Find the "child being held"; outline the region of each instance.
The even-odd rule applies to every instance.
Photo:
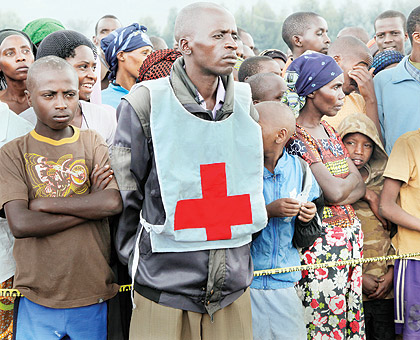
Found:
[[[320,197],[320,189],[306,162],[302,161],[296,156],[289,155],[284,148],[290,137],[295,131],[295,119],[291,110],[285,105],[279,102],[268,101],[257,104],[255,107],[259,113],[259,123],[262,129],[264,152],[264,167],[263,191],[269,219],[268,225],[260,233],[252,243],[251,250],[255,270],[259,270],[300,265],[299,253],[293,243],[296,221],[296,228],[309,228],[310,223],[318,223],[317,206],[312,202]],[[254,339],[279,339],[304,340],[307,336],[302,303],[298,296],[294,287],[296,282],[302,277],[299,271],[274,275],[255,277],[251,285],[252,318]],[[298,246],[308,246],[320,235],[314,235],[313,239],[309,240],[307,244],[298,244]]]
[[[110,255],[110,235],[107,218],[121,212],[121,199],[116,182],[109,167],[108,145],[94,130],[82,130],[70,125],[78,106],[78,78],[75,69],[65,60],[55,57],[46,57],[38,60],[30,67],[27,80],[27,97],[37,116],[37,123],[33,131],[6,144],[0,150],[0,182],[8,184],[0,187],[0,209],[5,212],[11,231],[16,239],[13,253],[16,263],[14,286],[24,295],[15,305],[15,340],[61,338],[103,340],[107,338],[107,301],[119,292],[109,265]]]
[[[379,215],[379,194],[382,188],[384,180],[383,175],[388,158],[382,144],[377,130],[373,122],[365,114],[357,113],[345,117],[338,127],[338,131],[349,153],[350,158],[358,169],[366,185],[366,196],[352,205],[360,221],[364,235],[364,258],[392,255],[396,252],[391,244],[389,223]],[[362,269],[363,277],[362,285],[363,295],[363,305],[365,317],[365,325],[366,339],[395,339],[393,305],[393,261],[377,261],[364,264]]]
[[[384,173],[385,181],[380,200],[380,212],[383,217],[398,225],[398,231],[393,240],[399,255],[420,252],[420,175],[419,171],[420,165],[420,154],[419,150],[420,140],[420,129],[406,133],[399,137],[393,147]],[[420,296],[419,292],[420,272],[420,257],[411,257],[395,261],[394,277],[395,325],[397,334],[403,334],[403,340],[420,339]]]

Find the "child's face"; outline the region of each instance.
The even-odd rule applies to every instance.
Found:
[[[259,73],[272,73],[280,76],[281,75],[281,71],[280,66],[274,59],[270,60],[265,60],[259,64]]]
[[[331,41],[327,34],[328,32],[328,27],[327,23],[324,18],[320,17],[315,17],[309,22],[309,27],[301,37],[302,46],[306,52],[306,50],[311,50],[317,52],[324,53],[322,54],[327,54],[329,45]]]
[[[271,89],[270,91],[266,91],[260,101],[281,101],[285,91],[287,90],[287,86],[283,78],[279,76],[274,76],[276,77],[267,77],[264,81],[266,82],[266,86]]]
[[[30,105],[32,106],[38,118],[37,127],[40,127],[41,134],[45,130],[45,135],[49,135],[52,130],[61,130],[67,127],[73,119],[78,106],[78,83],[74,73],[67,69],[61,70],[46,70],[37,74],[36,82],[28,96]]]
[[[67,58],[66,61],[70,63],[75,69],[78,75],[79,79],[79,96],[80,100],[89,100],[95,83],[97,79],[95,72],[97,64],[92,50],[89,46],[81,45],[74,50],[76,56]]]
[[[352,133],[347,135],[343,138],[343,142],[347,149],[350,155],[351,160],[352,160],[356,167],[360,170],[370,159],[374,149],[374,144],[372,140],[364,134],[358,133]]]

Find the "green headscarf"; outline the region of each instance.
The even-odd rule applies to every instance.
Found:
[[[49,18],[42,18],[31,21],[27,24],[23,30],[30,38],[34,44],[38,46],[41,41],[49,34],[60,30],[64,30],[65,28],[61,22],[57,20]]]

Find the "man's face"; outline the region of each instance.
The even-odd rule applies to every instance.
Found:
[[[241,34],[241,39],[244,45],[248,46],[252,51],[254,51],[255,45],[254,41],[252,37],[249,33],[245,32]]]
[[[102,39],[110,34],[110,33],[118,28],[122,27],[121,23],[117,20],[112,18],[104,18],[99,21],[97,27],[96,35],[93,37],[93,41],[96,46],[100,47],[100,43]]]
[[[375,24],[375,39],[378,46],[380,52],[387,50],[395,50],[399,52],[404,55],[404,43],[408,38],[408,34],[404,32],[404,29],[402,19],[398,17],[389,18],[381,19],[377,20]]]
[[[372,63],[372,58],[369,54],[365,53],[356,53],[353,55],[348,55],[342,56],[339,62],[339,67],[343,70],[344,78],[344,83],[342,88],[345,95],[348,95],[353,92],[358,90],[358,85],[356,81],[350,77],[349,73],[357,66],[361,66],[366,68],[367,73]]]
[[[0,71],[3,71],[4,75],[9,78],[13,80],[26,80],[29,67],[34,61],[34,56],[31,49],[29,42],[23,37],[19,35],[12,35],[4,39],[4,40],[0,46]]]
[[[224,10],[214,9],[207,9],[205,14],[197,22],[194,33],[188,40],[188,47],[191,53],[186,60],[186,69],[193,69],[199,73],[218,76],[230,74],[237,60],[236,52],[237,46],[237,29],[234,17],[228,12]]]
[[[33,107],[37,115],[37,132],[46,136],[50,136],[56,130],[60,130],[66,128],[73,119],[78,106],[78,81],[73,72],[67,69],[60,70],[62,71],[52,70],[47,70],[38,74],[36,82],[30,91],[27,92],[29,104]]]
[[[301,37],[302,46],[305,51],[310,50],[321,53],[325,54],[328,52],[328,48],[331,42],[328,36],[328,26],[326,20],[318,16],[311,19],[308,29],[304,33]]]

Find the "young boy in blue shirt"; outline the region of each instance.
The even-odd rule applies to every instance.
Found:
[[[108,146],[94,130],[81,130],[70,125],[78,106],[78,77],[73,67],[64,60],[56,57],[46,57],[38,60],[29,69],[27,81],[27,97],[37,116],[36,127],[31,132],[8,143],[0,149],[0,182],[9,184],[0,188],[0,209],[4,210],[12,233],[16,239],[13,253],[16,263],[14,285],[24,296],[15,303],[15,339],[20,340],[76,339],[105,340],[107,336],[107,301],[119,291],[109,265],[110,253],[110,236],[107,217],[120,213],[122,205],[119,191],[109,166]]]
[[[296,222],[303,228],[308,227],[312,220],[317,218],[317,207],[312,201],[320,197],[320,189],[308,166],[297,157],[288,154],[284,148],[290,137],[295,131],[295,119],[291,110],[284,104],[277,102],[262,102],[255,106],[259,114],[259,123],[262,129],[264,150],[264,186],[263,190],[269,219],[268,224],[252,243],[251,250],[255,270],[259,270],[300,265],[299,253],[293,243]],[[304,309],[295,289],[295,284],[301,277],[300,271],[266,276],[255,277],[251,285],[252,318],[254,340],[260,339],[305,340],[307,335],[304,319]]]

